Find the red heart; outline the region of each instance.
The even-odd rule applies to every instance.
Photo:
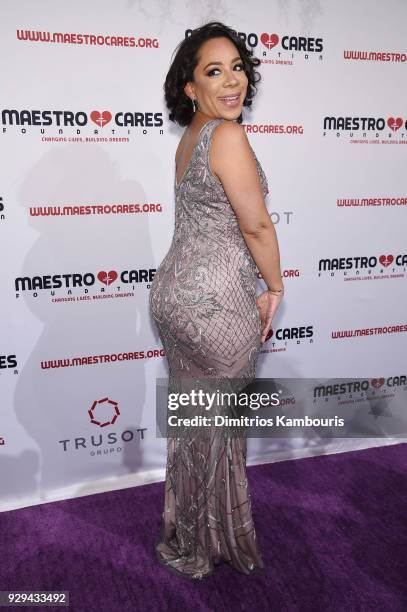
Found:
[[[108,111],[104,111],[101,113],[98,111],[92,111],[90,114],[90,118],[100,127],[104,127],[105,125],[111,121],[112,117],[111,113]]]
[[[390,265],[393,261],[394,259],[393,255],[381,255],[379,258],[379,262],[384,266],[386,267]]]
[[[396,131],[402,127],[403,122],[402,118],[398,117],[396,120],[394,117],[389,117],[387,121],[387,125],[394,131]]]
[[[113,270],[109,272],[101,271],[97,274],[97,278],[103,283],[106,285],[110,285],[111,284],[116,280],[118,276],[117,272]]]
[[[376,379],[372,379],[371,384],[374,388],[379,388],[384,384],[385,380],[384,378],[379,378],[381,379],[374,378]]]
[[[266,336],[265,341],[266,343],[274,334],[274,332],[272,327],[271,326]]]
[[[274,33],[270,35],[270,34],[266,33],[262,33],[260,37],[262,43],[269,49],[271,49],[278,44],[279,40],[279,39],[278,35]]]

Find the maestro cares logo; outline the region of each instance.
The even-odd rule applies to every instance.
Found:
[[[267,33],[265,32],[260,35],[260,40],[263,46],[270,51],[271,49],[279,48],[285,51],[294,51],[308,53],[319,53],[323,51],[323,39],[321,38],[298,36],[286,34],[281,36],[276,33]],[[263,51],[263,56],[267,53]]]
[[[13,374],[18,374],[18,363],[16,354],[0,354],[0,376],[3,374],[5,370],[9,370]]]
[[[62,133],[65,128],[76,128],[75,134],[81,134],[81,128],[92,127],[92,132],[97,134],[107,126],[112,130],[116,128],[127,128],[126,133],[130,133],[129,128],[141,128],[145,134],[149,128],[161,128],[164,122],[162,112],[126,111],[113,112],[108,109],[95,109],[88,112],[81,110],[77,111],[67,110],[36,110],[3,108],[0,113],[3,133],[7,132],[10,127],[18,127],[22,133],[26,133],[28,128],[39,128],[40,133],[45,134],[45,128],[58,128],[58,133]]]
[[[354,135],[354,132],[361,132],[377,138],[385,134],[391,137],[401,130],[404,135],[407,130],[407,118],[405,117],[391,115],[387,116],[372,117],[366,116],[325,116],[323,119],[323,134],[325,137],[328,133],[332,133],[338,137],[342,133],[351,137]]]
[[[38,297],[39,293],[46,292],[52,296],[56,296],[56,290],[61,290],[70,296],[75,290],[82,294],[89,293],[89,289],[97,289],[101,295],[106,292],[106,288],[114,285],[116,291],[135,289],[141,285],[148,289],[150,288],[156,272],[155,268],[141,269],[124,270],[119,272],[115,270],[103,270],[96,273],[88,272],[83,274],[79,273],[72,273],[18,277],[14,280],[15,285],[16,297],[18,298],[27,292],[31,292],[32,297]]]
[[[306,343],[310,344],[314,342],[314,326],[311,324],[308,325],[277,328],[275,331],[272,326],[266,336],[266,342],[270,341],[271,345],[275,346],[277,342],[281,343],[277,345],[280,347],[282,346],[286,348],[290,345]],[[266,348],[262,348],[260,352],[269,352]]]
[[[321,258],[318,262],[318,275],[320,278],[325,271],[329,276],[334,276],[336,272],[346,277],[349,274],[359,274],[364,273],[371,274],[375,272],[391,271],[397,273],[406,271],[407,267],[407,253],[386,253],[382,254],[360,255],[332,258]]]
[[[291,52],[290,58],[294,56],[293,52],[300,52],[304,53],[307,59],[308,54],[321,53],[323,50],[323,37],[301,36],[293,34],[282,33],[278,33],[270,31],[259,33],[248,33],[239,31],[235,31],[236,35],[244,40],[247,46],[262,53],[263,56],[267,56],[269,51],[287,52]],[[189,37],[193,30],[188,28],[185,32],[185,38]]]
[[[348,381],[343,381],[339,379],[332,381],[327,384],[318,385],[314,387],[313,394],[314,397],[322,397],[341,396],[350,394],[350,397],[354,397],[358,394],[363,395],[368,392],[381,390],[383,391],[400,387],[407,389],[407,375],[393,375],[386,378],[382,377],[369,379],[360,379],[356,378]]]

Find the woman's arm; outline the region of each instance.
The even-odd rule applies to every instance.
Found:
[[[280,257],[277,235],[266,207],[260,180],[255,159],[243,127],[235,122],[225,121],[218,125],[214,130],[209,157],[209,161],[212,172],[221,180],[223,187],[237,218],[238,224],[250,252],[269,290],[274,292],[284,288],[281,278]]]

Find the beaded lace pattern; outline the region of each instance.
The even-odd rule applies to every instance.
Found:
[[[233,380],[238,379],[248,383],[254,378],[260,349],[261,324],[256,302],[256,266],[249,251],[221,182],[212,172],[209,163],[210,142],[215,129],[222,119],[208,121],[202,128],[189,162],[179,183],[174,181],[175,205],[175,229],[170,249],[158,268],[150,290],[150,309],[164,348],[169,368],[169,390],[181,390],[190,378],[202,380],[221,379],[223,389],[237,389]],[[155,546],[159,560],[188,578],[200,578],[212,572],[216,564],[226,561],[239,571],[247,573],[263,565],[252,517],[250,493],[246,475],[246,439],[206,430],[195,430],[180,437],[168,438],[165,499],[161,533]],[[267,179],[254,153],[264,196],[268,193]]]

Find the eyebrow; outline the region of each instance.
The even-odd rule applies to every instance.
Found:
[[[214,61],[209,63],[202,69],[205,70],[208,66],[213,65],[222,65],[222,62],[218,61]],[[231,62],[232,63],[236,61],[241,59],[241,57],[240,56],[236,56]]]

